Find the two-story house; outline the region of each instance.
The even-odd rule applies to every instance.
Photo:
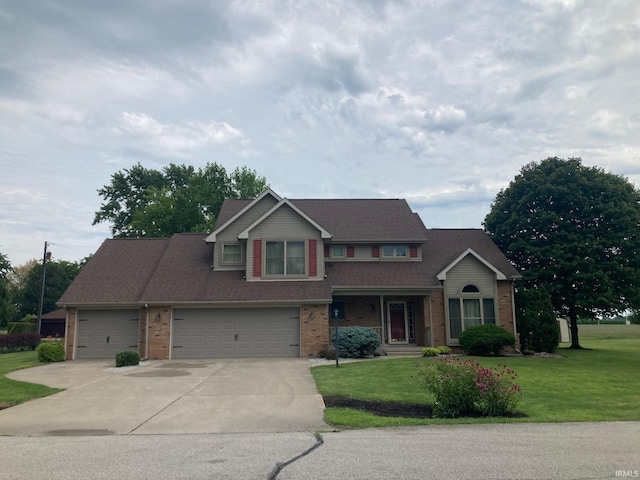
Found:
[[[177,234],[170,238],[107,239],[57,303],[67,309],[66,350],[68,359],[111,358],[119,351],[137,349],[142,358],[315,357],[329,344],[331,326],[372,326],[386,345],[458,345],[458,334],[471,325],[495,323],[514,333],[513,283],[520,275],[485,233],[479,229],[427,229],[403,199],[322,199],[288,200],[268,189],[255,199],[225,201],[211,234]]]

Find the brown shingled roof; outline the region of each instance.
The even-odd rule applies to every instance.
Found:
[[[76,278],[58,301],[58,305],[73,304],[98,304],[125,303],[134,304],[138,302],[162,255],[169,241],[165,238],[138,238],[134,239],[107,239],[82,269]]]
[[[423,242],[426,238],[426,230],[419,216],[413,212],[405,200],[399,199],[289,199],[292,203],[331,234],[333,242],[368,242],[372,241],[391,242]],[[251,200],[229,199],[224,202],[217,220],[215,229],[222,225],[248,204]]]

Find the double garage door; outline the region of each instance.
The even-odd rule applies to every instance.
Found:
[[[138,351],[138,336],[139,314],[137,309],[132,310],[79,310],[77,318],[76,359],[113,359],[117,353],[129,350]]]
[[[199,309],[174,309],[173,314],[172,345],[172,359],[209,358],[279,358],[300,356],[300,331],[299,308],[289,308]]]

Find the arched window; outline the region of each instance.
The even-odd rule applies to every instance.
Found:
[[[462,292],[463,293],[479,293],[480,291],[477,286],[473,285],[474,284],[470,284],[463,287]]]

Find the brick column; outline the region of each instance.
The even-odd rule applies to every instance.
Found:
[[[499,321],[499,325],[506,330],[515,335],[514,326],[513,312],[512,293],[511,282],[507,281],[498,281],[498,299]]]
[[[444,294],[442,290],[436,290],[432,292],[431,297],[432,298],[430,311],[433,316],[433,329],[432,333],[434,346],[438,346],[447,345],[445,308],[444,299]],[[431,326],[431,323],[427,313],[425,316],[425,326],[427,327]],[[429,309],[428,300],[425,303],[425,308]]]
[[[150,307],[149,312],[147,357],[149,359],[170,359],[170,343],[171,319],[172,309],[168,306],[162,307]]]
[[[74,359],[73,354],[76,341],[76,328],[77,308],[67,308],[67,312],[65,332],[65,359],[70,360]]]
[[[328,348],[329,340],[329,327],[328,312],[329,306],[326,304],[305,304],[300,306],[300,357],[314,357],[318,356],[320,352]]]

